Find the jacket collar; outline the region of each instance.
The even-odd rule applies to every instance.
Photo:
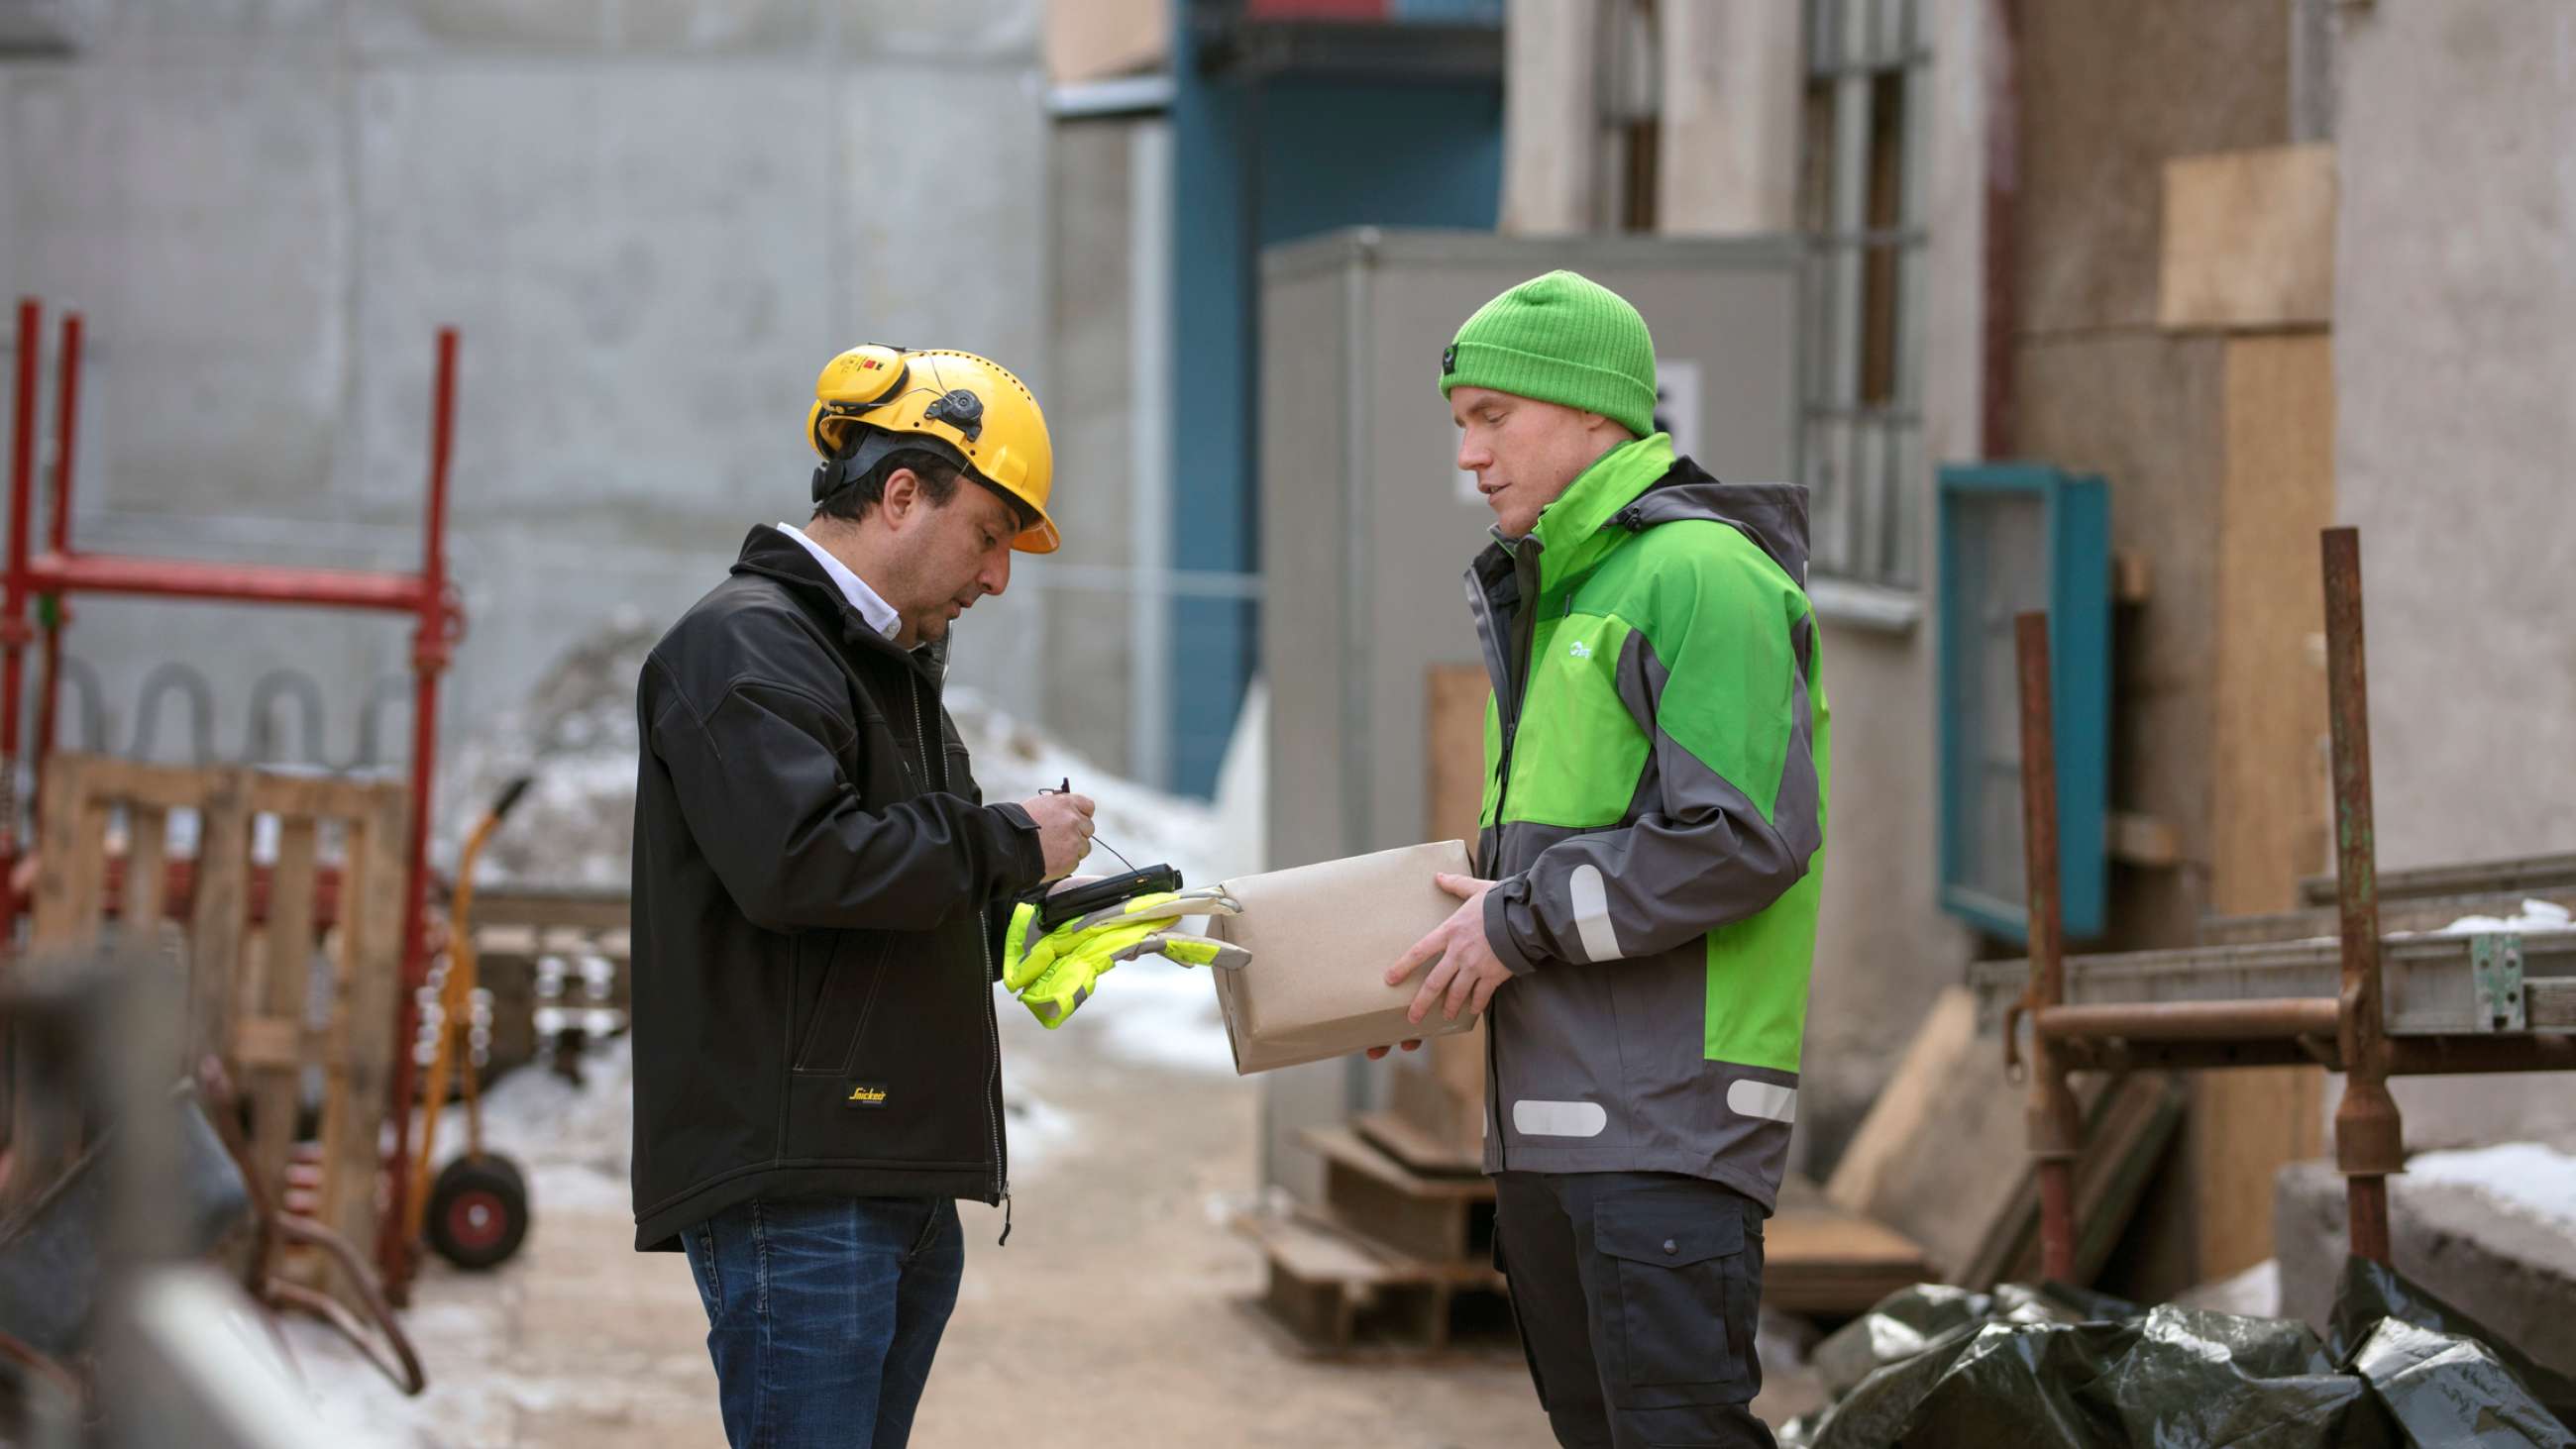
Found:
[[[944,640],[906,650],[881,633],[850,603],[848,597],[803,544],[765,523],[750,528],[731,573],[764,577],[780,583],[800,607],[819,620],[835,627],[844,643],[908,663],[925,674],[934,685],[944,676],[948,651]]]
[[[1807,488],[1794,484],[1726,484],[1712,476],[1691,459],[1674,455],[1668,435],[1657,434],[1616,447],[1583,472],[1540,516],[1529,537],[1513,540],[1495,531],[1496,547],[1481,554],[1473,574],[1490,590],[1512,575],[1511,560],[1535,551],[1540,592],[1551,590],[1591,569],[1629,537],[1664,523],[1691,520],[1721,522],[1740,531],[1758,545],[1802,589],[1806,588],[1809,556]]]
[[[1530,534],[1542,550],[1539,559],[1540,586],[1543,592],[1589,569],[1621,541],[1619,535],[1604,532],[1615,516],[1672,469],[1674,457],[1670,436],[1660,432],[1613,447],[1577,476],[1557,499],[1542,510]]]
[[[1808,582],[1808,490],[1802,485],[1782,483],[1758,484],[1723,484],[1688,458],[1681,458],[1666,475],[1614,516],[1614,522],[1634,532],[1676,521],[1697,520],[1723,523],[1745,534],[1803,590]]]

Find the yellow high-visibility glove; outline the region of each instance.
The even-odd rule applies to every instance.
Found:
[[[1240,906],[1214,887],[1179,893],[1149,893],[1067,923],[1031,942],[1027,938],[1034,929],[1035,907],[1025,903],[1015,911],[1005,949],[1005,983],[1041,1023],[1051,1029],[1062,1025],[1096,990],[1099,977],[1122,961],[1156,953],[1185,965],[1231,968],[1250,958],[1240,947],[1172,928],[1184,916],[1236,914]]]

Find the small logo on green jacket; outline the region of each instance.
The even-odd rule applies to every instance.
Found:
[[[1569,653],[1571,657],[1581,659],[1588,659],[1593,656],[1589,644],[1579,638],[1571,642]]]
[[[888,1089],[880,1084],[854,1083],[845,1099],[845,1104],[854,1107],[883,1107],[888,1099]]]

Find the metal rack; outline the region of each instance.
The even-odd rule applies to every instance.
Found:
[[[2386,1084],[2391,1076],[2576,1069],[2576,933],[2383,936],[2382,893],[2392,886],[2439,909],[2488,902],[2464,892],[2576,888],[2576,856],[2445,868],[2381,880],[2376,870],[2358,531],[2339,527],[2322,533],[2337,875],[2302,888],[2311,907],[2332,900],[2331,939],[2249,940],[2267,927],[2297,933],[2328,925],[2314,909],[2231,927],[2228,943],[2186,950],[2065,957],[2057,884],[2056,804],[2046,615],[2027,612],[2016,619],[2030,950],[2028,961],[1981,968],[1976,983],[1988,991],[2021,974],[2024,992],[2005,1014],[2006,1069],[2020,1072],[2016,1019],[2030,1018],[2028,1141],[2041,1186],[2042,1271],[2051,1278],[2072,1279],[2076,1238],[2071,1182],[2083,1128],[2067,1078],[2071,1070],[2204,1069],[2311,1064],[2347,1074],[2346,1090],[2333,1122],[2337,1163],[2347,1182],[2351,1251],[2384,1264],[2391,1261],[2385,1177],[2403,1169],[2402,1118]],[[2420,904],[2399,908],[2414,925],[2439,924]]]
[[[422,565],[418,572],[398,573],[148,558],[77,551],[71,539],[72,493],[83,319],[76,311],[64,315],[58,354],[57,418],[48,546],[42,554],[31,551],[42,307],[35,298],[23,298],[18,311],[5,592],[0,592],[0,941],[12,941],[24,906],[11,882],[21,848],[16,783],[20,760],[25,651],[41,637],[43,669],[35,735],[34,778],[51,754],[62,672],[61,638],[73,615],[67,601],[73,593],[364,610],[413,618],[413,720],[409,788],[411,807],[402,917],[402,987],[394,1031],[392,1202],[403,1202],[416,991],[426,975],[427,844],[437,741],[438,687],[465,624],[462,604],[447,575],[444,553],[457,343],[455,328],[438,331]],[[399,1297],[410,1268],[396,1213],[385,1215],[374,1250],[389,1287]]]

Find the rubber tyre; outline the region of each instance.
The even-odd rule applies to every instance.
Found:
[[[524,1241],[530,1220],[527,1188],[521,1171],[506,1158],[488,1153],[478,1158],[460,1156],[441,1171],[432,1189],[425,1216],[425,1232],[431,1248],[460,1270],[488,1270],[512,1258]]]

